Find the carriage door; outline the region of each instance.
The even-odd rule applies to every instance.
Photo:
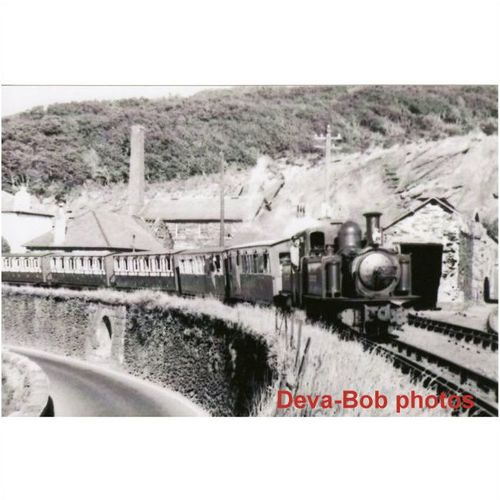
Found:
[[[225,299],[230,298],[231,294],[231,281],[230,283],[232,271],[231,260],[231,255],[227,253],[223,254],[223,265],[224,287],[224,295]]]
[[[303,263],[304,251],[304,237],[300,237],[292,242],[290,249],[290,254],[292,273],[292,295],[294,304],[298,305],[302,305],[302,274],[301,267]]]

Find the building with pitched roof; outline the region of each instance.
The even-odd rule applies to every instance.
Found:
[[[149,202],[140,210],[139,215],[153,227],[157,228],[161,226],[162,230],[168,234],[168,238],[176,249],[198,246],[210,246],[217,245],[219,241],[220,219],[220,198],[216,196],[208,197],[196,197],[191,195],[180,198],[158,198]],[[225,237],[228,244],[235,237],[245,230],[245,223],[255,220],[261,214],[272,209],[272,201],[283,185],[283,181],[268,182],[265,189],[251,194],[241,194],[237,196],[226,196],[224,200],[224,215]]]
[[[56,217],[54,229],[26,243],[26,248],[32,251],[46,251],[57,250],[70,252],[95,251],[161,251],[165,249],[153,235],[146,224],[138,217],[125,214],[111,212],[90,210],[79,216],[66,221],[66,217],[62,211]]]
[[[419,201],[415,207],[402,214],[383,229],[385,244],[399,247],[403,253],[409,253],[412,257],[412,279],[414,292],[422,297],[422,305],[432,307],[439,303],[478,301],[483,300],[483,286],[485,277],[494,275],[498,254],[498,242],[488,234],[477,214],[475,220],[470,220],[454,208],[446,199],[431,197]]]

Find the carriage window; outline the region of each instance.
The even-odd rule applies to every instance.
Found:
[[[265,272],[264,265],[264,254],[259,254],[257,264],[258,264],[257,271],[259,274],[263,274]]]
[[[239,266],[240,266],[240,255],[239,251],[237,251],[236,256],[236,265]]]
[[[270,265],[270,261],[268,252],[265,252],[263,255],[263,272],[268,274],[271,272]]]
[[[310,234],[310,238],[311,248],[314,251],[323,250],[325,245],[325,236],[323,232],[319,231],[315,231]]]
[[[258,253],[254,253],[253,256],[253,272],[256,273],[261,273],[261,259]]]

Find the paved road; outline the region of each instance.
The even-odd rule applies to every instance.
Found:
[[[50,393],[54,403],[55,416],[207,416],[204,411],[179,394],[138,378],[93,364],[36,350],[10,346],[10,350],[26,356],[39,365],[49,378],[50,386]]]

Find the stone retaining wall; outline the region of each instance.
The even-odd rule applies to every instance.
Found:
[[[276,375],[269,348],[264,339],[239,325],[219,318],[214,315],[198,313],[189,300],[184,300],[183,307],[165,304],[165,299],[159,307],[154,300],[138,303],[127,293],[113,292],[113,301],[106,301],[106,292],[71,292],[55,289],[17,288],[4,286],[2,297],[3,343],[36,348],[50,352],[86,360],[106,362],[139,377],[156,382],[177,391],[186,396],[213,415],[248,415],[264,390],[269,386]]]

